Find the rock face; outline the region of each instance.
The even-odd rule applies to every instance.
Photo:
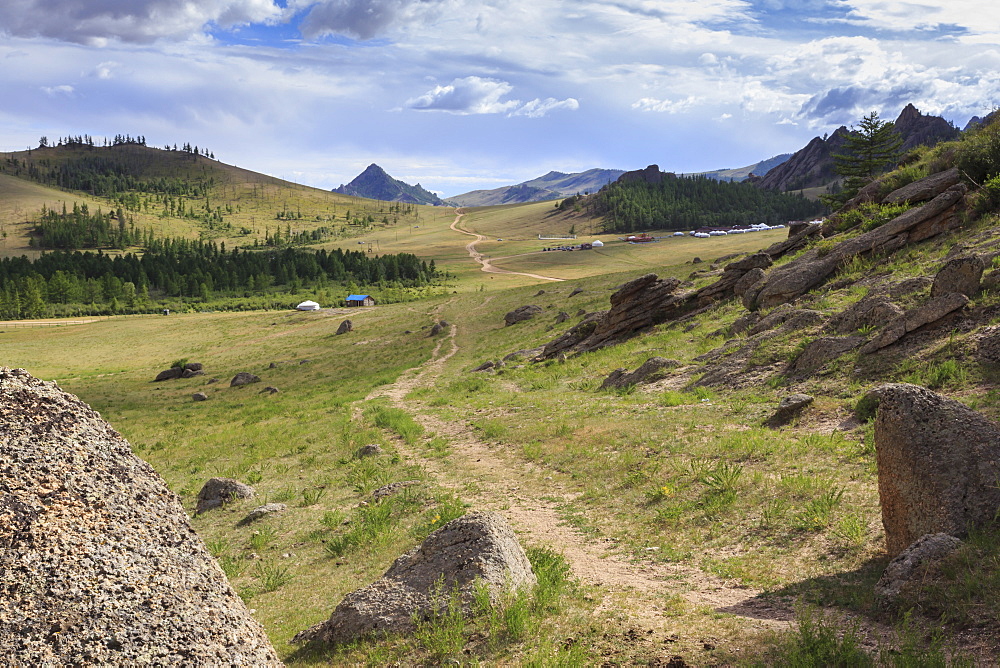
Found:
[[[353,331],[353,324],[351,320],[347,319],[342,322],[339,326],[336,332],[337,335],[341,335]]]
[[[882,199],[882,203],[889,204],[908,202],[913,204],[928,201],[960,182],[960,174],[958,168],[954,167],[911,183],[888,194]]]
[[[532,318],[543,312],[543,310],[540,306],[534,305],[524,305],[506,314],[504,318],[506,327]]]
[[[210,478],[199,492],[196,513],[200,513],[222,506],[235,499],[244,499],[255,497],[255,490],[250,486],[230,478]]]
[[[499,513],[469,513],[448,523],[427,537],[421,545],[397,559],[379,581],[345,596],[327,621],[297,635],[295,641],[317,640],[332,644],[348,642],[367,635],[411,632],[415,629],[414,616],[425,617],[442,607],[452,593],[457,593],[464,607],[471,606],[477,580],[486,582],[492,599],[498,600],[508,588],[534,587],[536,579],[529,562],[508,522]]]
[[[230,387],[237,387],[259,382],[260,378],[257,376],[248,372],[238,372],[232,379],[230,383]]]
[[[134,455],[128,443],[93,410],[52,383],[41,382],[20,369],[0,368],[0,569],[0,652],[21,665],[281,665],[268,639],[193,530],[178,499],[151,467]]]
[[[795,153],[786,161],[771,170],[757,182],[758,186],[770,190],[785,191],[825,184],[835,177],[832,155],[841,151],[849,130],[842,126],[826,139],[815,137],[806,146]]]
[[[897,598],[907,584],[917,579],[929,568],[949,555],[961,546],[961,540],[946,534],[939,533],[924,535],[904,550],[891,561],[876,585],[875,590],[876,595],[884,599],[892,600]]]
[[[960,403],[918,386],[906,384],[887,384],[877,388],[869,394],[878,404],[875,426],[875,439],[880,499],[889,555],[894,556],[925,534],[942,533],[963,538],[970,526],[981,526],[993,521],[1000,506],[1000,489],[996,486],[1000,475],[1000,426]]]
[[[943,294],[930,300],[923,305],[910,311],[904,313],[888,323],[875,337],[861,348],[862,354],[869,354],[894,343],[910,332],[940,320],[946,316],[964,307],[970,301],[964,294],[952,292]]]
[[[829,362],[854,349],[865,343],[865,338],[858,336],[849,336],[845,337],[820,337],[810,342],[795,359],[789,367],[789,371],[795,374],[809,373],[824,366]]]

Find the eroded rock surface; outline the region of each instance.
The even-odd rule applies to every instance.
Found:
[[[1000,507],[1000,426],[962,404],[913,384],[887,384],[874,389],[869,395],[878,405],[874,428],[880,499],[889,555],[895,556],[925,534],[943,533],[962,538],[971,527],[983,526],[993,521]]]
[[[52,383],[37,380],[23,370],[0,368],[0,547],[0,654],[18,665],[281,665],[272,645],[192,528],[177,496],[171,492],[151,467],[134,455],[128,443],[93,410]]]
[[[333,644],[349,642],[361,637],[391,633],[408,633],[416,629],[414,618],[426,617],[447,604],[447,598],[456,593],[465,608],[471,607],[477,580],[486,583],[492,599],[498,602],[507,589],[535,586],[536,579],[527,558],[507,520],[497,513],[481,512],[466,515],[450,522],[428,536],[422,544],[396,560],[380,580],[345,596],[328,620],[298,634],[293,642],[319,641]]]

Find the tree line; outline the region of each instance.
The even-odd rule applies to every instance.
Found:
[[[0,318],[12,319],[42,317],[52,312],[51,304],[80,304],[77,314],[119,312],[123,309],[154,308],[157,302],[170,298],[182,298],[204,302],[223,297],[271,294],[282,291],[293,293],[303,289],[324,287],[336,284],[355,287],[360,284],[388,288],[421,288],[440,278],[433,261],[428,263],[409,253],[377,256],[357,251],[332,250],[312,252],[291,248],[269,251],[226,250],[225,244],[181,239],[153,239],[142,256],[132,253],[112,256],[102,252],[54,251],[32,260],[24,256],[0,259]]]
[[[746,183],[720,181],[702,176],[678,177],[667,173],[657,184],[640,181],[613,182],[585,200],[593,214],[604,217],[604,231],[609,232],[630,232],[655,229],[686,230],[702,227],[717,227],[760,223],[773,224],[817,216],[827,209],[822,203],[809,200],[799,194],[773,193]]]

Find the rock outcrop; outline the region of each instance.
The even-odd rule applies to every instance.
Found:
[[[792,261],[772,271],[744,295],[744,303],[751,308],[766,308],[789,302],[821,283],[839,268],[856,256],[894,251],[908,244],[923,240],[958,226],[960,220],[958,215],[966,190],[964,184],[957,184],[922,206],[911,209],[885,224],[871,231],[841,242],[826,250],[813,249]]]
[[[980,257],[975,255],[954,257],[947,261],[935,276],[931,291],[932,298],[951,293],[959,293],[971,298],[979,292],[982,275],[986,267],[986,262]]]
[[[534,305],[525,305],[507,313],[504,318],[506,327],[532,318],[543,312],[543,310],[540,306]]]
[[[465,610],[471,607],[477,582],[486,583],[491,599],[498,602],[507,590],[534,586],[536,579],[529,562],[508,522],[496,512],[469,513],[450,522],[428,536],[421,545],[397,559],[380,580],[345,596],[328,620],[298,634],[292,642],[315,641],[336,644],[353,641],[361,637],[391,633],[409,633],[416,629],[415,618],[427,617],[444,608],[450,596],[457,594]]]
[[[965,306],[970,301],[964,294],[952,292],[943,294],[930,300],[921,306],[898,316],[883,327],[872,340],[865,344],[861,349],[862,354],[870,354],[896,342],[909,333],[927,325],[934,323]]]
[[[281,665],[271,644],[190,525],[181,503],[150,466],[136,457],[127,442],[93,410],[52,383],[37,380],[23,370],[0,368],[0,547],[0,653],[18,665]]]
[[[628,387],[633,385],[653,383],[668,376],[670,371],[682,365],[678,361],[656,356],[649,359],[633,372],[629,373],[624,369],[616,369],[605,379],[600,387],[601,389],[620,388]]]
[[[877,402],[876,422],[874,426],[879,492],[889,555],[895,556],[925,534],[943,533],[962,538],[971,527],[983,526],[993,521],[1000,507],[1000,426],[960,403],[918,386],[907,384],[886,384],[869,393],[869,402]]]

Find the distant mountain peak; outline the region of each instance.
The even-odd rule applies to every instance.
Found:
[[[385,170],[375,163],[371,163],[366,169],[347,185],[342,185],[332,191],[343,194],[385,201],[395,201],[414,204],[443,205],[442,200],[436,195],[424,189],[420,184],[410,185],[402,181],[392,178]]]

